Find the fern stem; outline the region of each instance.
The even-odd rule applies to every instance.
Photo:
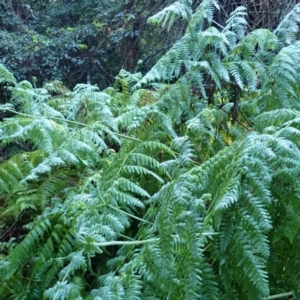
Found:
[[[94,128],[90,125],[83,123],[75,121],[64,119],[57,117],[52,116],[51,119],[53,119],[69,123],[76,124],[82,126],[88,127],[93,129]],[[23,113],[7,108],[6,110],[18,115],[20,115],[32,118],[42,118],[41,116],[37,116]],[[114,132],[115,135],[121,137],[135,141],[139,142],[143,142],[141,140],[136,138],[132,137],[122,134]]]
[[[146,240],[132,241],[114,241],[98,243],[93,243],[93,245],[103,247],[117,245],[136,245],[150,243],[159,242],[160,240],[160,238],[154,238]]]
[[[119,234],[119,236],[129,240],[132,241],[134,241],[134,239],[122,234]]]
[[[153,238],[151,239],[144,240],[130,241],[113,241],[97,243],[93,243],[94,246],[102,247],[118,245],[135,245],[151,243],[155,243],[160,241],[162,239],[158,238]],[[209,236],[220,235],[220,233],[218,232],[205,232],[200,235],[205,236]]]
[[[203,236],[214,236],[219,235],[222,233],[218,232],[204,232],[200,234]]]
[[[125,214],[130,217],[140,221],[146,223],[153,225],[154,224],[150,222],[141,218],[135,216],[126,212],[115,207],[110,205],[107,206],[117,211]]]
[[[285,297],[293,296],[293,292],[286,292],[288,293],[283,293],[275,295],[270,296],[267,298],[268,300],[271,299],[277,299]]]
[[[235,118],[234,121],[235,121],[240,125],[245,128],[248,132],[249,132],[253,131],[245,125],[237,118]],[[229,113],[225,110],[222,108],[220,109],[225,112],[229,117],[230,115],[230,113]],[[248,124],[247,120],[246,121]]]

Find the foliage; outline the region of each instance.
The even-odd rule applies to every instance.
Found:
[[[299,94],[300,54],[298,36],[298,6],[272,31],[264,28],[247,32],[246,9],[238,6],[222,29],[214,21],[214,15],[219,6],[216,0],[204,0],[194,10],[192,1],[176,1],[150,18],[148,22],[171,30],[176,18],[183,18],[187,24],[185,33],[145,76],[121,70],[113,86],[101,91],[95,85],[79,84],[70,91],[58,81],[52,81],[39,88],[27,81],[18,82],[4,66],[0,65],[0,82],[4,91],[10,92],[10,101],[0,106],[1,111],[6,116],[0,124],[0,169],[1,233],[0,288],[2,297],[9,299],[258,299],[272,299],[287,295],[299,297],[300,236],[299,207],[300,131]]]
[[[114,78],[122,67],[132,72],[139,71],[146,72],[177,40],[183,36],[188,20],[202,1],[198,0],[191,1],[157,0],[149,2],[148,0],[84,0],[80,1],[70,0],[43,0],[39,1],[27,0],[0,0],[0,38],[0,62],[6,65],[14,74],[18,80],[36,78],[39,86],[50,80],[61,80],[66,85],[73,88],[76,84],[83,82],[97,84],[101,89],[113,84]],[[215,23],[223,27],[228,17],[237,7],[242,5],[247,6],[249,14],[249,22],[251,29],[264,28],[274,29],[287,13],[300,0],[278,1],[267,1],[237,0],[233,1],[219,0],[220,11],[214,11]],[[169,12],[164,20],[169,25],[162,29],[157,26],[155,32],[147,22],[148,18],[158,13],[162,18],[167,11]],[[155,23],[154,19],[150,18],[150,22]]]
[[[83,1],[63,0],[49,1],[51,0],[35,1],[28,0],[22,1],[17,0],[7,1],[0,1],[0,23],[1,27],[0,34],[0,62],[5,64],[14,74],[18,80],[35,77],[39,85],[51,80],[62,80],[68,87],[73,87],[78,83],[96,83],[102,88],[112,84],[121,67],[133,71],[137,68],[145,70],[156,61],[161,52],[169,48],[176,38],[183,33],[181,21],[177,27],[167,35],[163,32],[154,34],[146,22],[147,18],[161,9],[171,1],[158,0],[149,7],[149,1],[143,0],[125,0],[103,1],[87,0]],[[150,43],[156,46],[147,47]],[[145,62],[138,65],[139,60]]]

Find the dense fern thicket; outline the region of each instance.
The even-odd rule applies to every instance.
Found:
[[[300,180],[300,106],[299,101],[300,45],[298,40],[300,5],[296,6],[273,32],[263,28],[248,32],[246,8],[238,7],[222,28],[213,19],[219,7],[217,1],[205,0],[194,10],[191,1],[177,1],[149,19],[149,23],[169,29],[178,17],[186,21],[187,31],[145,76],[121,70],[113,86],[101,91],[96,86],[79,84],[70,92],[61,82],[53,81],[39,89],[27,81],[18,82],[4,65],[0,65],[1,92],[10,95],[10,103],[1,104],[0,143],[0,229],[0,290],[2,299],[128,299],[273,299],[285,297],[300,298]]]

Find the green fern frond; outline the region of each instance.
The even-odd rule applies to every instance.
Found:
[[[66,281],[61,281],[63,282],[58,281],[53,287],[46,290],[44,294],[45,299],[59,299],[63,300],[72,299],[80,299],[80,291],[79,286],[72,282],[70,283]]]
[[[247,239],[240,233],[233,234],[232,243],[232,250],[236,254],[235,259],[231,263],[237,266],[237,270],[233,272],[233,276],[231,284],[225,287],[229,290],[233,286],[235,281],[240,283],[248,277],[253,286],[249,285],[248,284],[248,288],[243,291],[246,294],[248,294],[250,299],[254,299],[255,295],[260,294],[262,298],[269,294],[268,279],[267,273],[264,266],[264,262],[257,254],[250,241],[246,242]],[[224,279],[228,275],[227,271],[222,274],[229,265],[226,264],[221,267],[221,275]],[[254,296],[249,296],[252,294]]]
[[[41,115],[43,116],[50,117],[63,118],[63,114],[49,105],[47,103],[51,96],[46,89],[42,88],[33,88],[30,82],[26,81],[22,81],[15,86],[12,90],[11,103],[20,111],[27,114],[33,114],[37,116]]]
[[[72,252],[67,258],[68,261],[69,259],[69,264],[64,268],[60,271],[59,276],[60,280],[64,281],[65,280],[70,276],[74,275],[74,273],[78,270],[83,269],[81,270],[86,270],[87,265],[85,257],[82,254],[82,252]]]
[[[176,18],[176,17],[180,17],[187,21],[191,18],[192,12],[192,7],[191,9],[192,1],[188,0],[183,0],[185,1],[177,1],[172,4],[148,19],[148,23],[153,24],[161,24],[162,28],[168,27],[167,28],[168,32],[172,26],[173,25]]]
[[[149,198],[150,197],[149,193],[138,185],[131,181],[124,178],[119,178],[115,183],[116,188],[124,191],[125,192],[130,192],[138,195],[145,198]]]
[[[272,107],[273,109],[280,108],[291,108],[298,107],[294,86],[296,82],[298,75],[298,68],[300,56],[299,53],[299,43],[294,43],[296,44],[282,48],[280,52],[276,55],[272,63],[269,68],[268,73],[268,80],[262,88],[267,91],[270,87],[271,84],[274,87],[271,95],[266,95],[271,101]]]
[[[48,82],[43,86],[47,91],[53,95],[63,95],[63,96],[68,94],[69,92],[68,88],[64,86],[62,82],[60,81],[54,80],[56,81]]]
[[[6,261],[1,261],[0,268],[0,272],[5,275],[6,280],[10,279],[16,274],[20,267],[22,267],[30,258],[34,249],[38,243],[40,241],[44,238],[44,234],[45,234],[51,230],[51,224],[48,219],[40,221],[36,223],[35,227],[29,232],[22,243],[17,246],[14,250],[7,258],[9,261],[9,265],[6,264]]]
[[[2,64],[0,64],[0,83],[6,83],[13,84],[13,85],[17,84],[17,82],[13,74]]]
[[[213,20],[213,15],[215,11],[215,9],[219,9],[219,5],[218,1],[214,0],[205,0],[201,2],[201,3],[196,9],[192,16],[191,22],[190,20],[187,30],[187,33],[199,32],[203,30],[206,25],[206,21],[210,26]]]
[[[299,31],[299,23],[298,23],[300,11],[300,5],[298,4],[296,5],[295,5],[291,12],[285,16],[285,18],[281,21],[277,27],[274,32],[280,39],[285,45],[290,44],[297,40],[297,36]]]
[[[100,284],[102,287],[98,289],[96,289],[91,292],[91,296],[95,299],[99,298],[99,299],[103,298],[110,299],[125,299],[126,295],[125,291],[125,287],[123,285],[123,280],[122,276],[114,276],[113,272],[108,274],[106,275],[99,276],[98,280]]]
[[[228,30],[229,38],[234,40],[232,40],[233,44],[237,43],[236,42],[236,38],[240,39],[244,38],[246,30],[246,28],[248,24],[245,18],[247,17],[247,8],[243,6],[239,6],[232,12],[230,16],[226,21],[226,25],[223,30],[223,32],[227,32]]]
[[[129,174],[147,175],[151,175],[150,176],[155,178],[156,179],[160,182],[162,183],[164,182],[162,178],[152,171],[151,171],[144,167],[129,165],[124,165],[122,169],[123,172]]]
[[[71,98],[69,103],[67,103],[66,110],[68,114],[68,119],[73,120],[78,119],[76,120],[80,121],[85,117],[89,118],[89,114],[93,113],[93,110],[96,109],[98,114],[104,109],[104,113],[108,113],[111,114],[107,106],[110,100],[110,95],[100,92],[99,91],[98,87],[85,84],[78,84],[74,89],[73,93],[71,94],[72,98]]]
[[[29,156],[26,154],[18,154],[9,159],[2,163],[0,163],[0,181],[1,185],[0,190],[0,195],[6,194],[11,195],[12,193],[22,191],[23,186],[21,180],[28,174],[29,174],[34,166],[31,164]]]

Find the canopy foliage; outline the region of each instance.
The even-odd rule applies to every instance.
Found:
[[[96,84],[102,89],[113,84],[114,78],[122,67],[131,72],[141,71],[145,73],[173,44],[177,40],[183,36],[187,23],[179,17],[167,31],[147,24],[147,19],[162,10],[169,5],[174,5],[174,0],[83,0],[42,0],[38,1],[28,0],[0,0],[0,62],[6,65],[14,74],[18,80],[28,79],[35,80],[41,85],[51,80],[61,80],[70,88],[81,82]],[[231,13],[239,6],[247,7],[249,29],[266,28],[273,30],[299,0],[281,1],[219,0],[220,9],[214,12],[214,24],[224,26]],[[194,0],[191,6],[193,12],[202,1]]]

